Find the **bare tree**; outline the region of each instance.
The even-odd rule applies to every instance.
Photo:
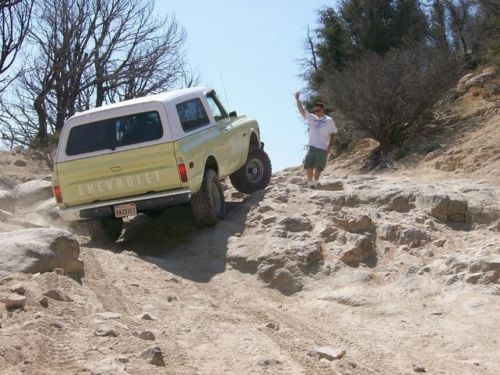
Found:
[[[467,41],[466,40],[466,27],[471,16],[470,10],[476,1],[472,0],[446,0],[445,3],[450,16],[450,25],[452,30],[455,35],[455,48],[458,52],[460,45],[466,60],[470,58],[471,51],[469,50]]]
[[[32,50],[37,52],[27,62],[25,70],[17,81],[15,100],[4,107],[4,116],[10,120],[2,122],[18,143],[31,144],[34,138],[40,143],[45,144],[50,133],[56,133],[63,127],[65,120],[76,112],[108,103],[184,86],[196,84],[200,78],[188,66],[185,59],[185,32],[172,17],[157,18],[154,14],[153,0],[38,0],[34,13],[36,19],[29,35]]]
[[[307,26],[306,38],[304,42],[304,50],[307,56],[299,61],[302,67],[303,75],[306,79],[311,76],[312,73],[318,72],[319,68],[319,60],[317,54],[316,48],[315,41],[309,26]]]
[[[485,9],[492,15],[496,17],[500,17],[500,2],[497,0],[479,0],[480,5]]]
[[[107,0],[102,2],[102,9],[99,15],[99,23],[93,34],[95,48],[93,57],[95,78],[94,82],[89,83],[95,87],[95,105],[100,106],[104,103],[127,99],[169,89],[180,85],[185,77],[186,67],[184,46],[185,42],[185,32],[178,24],[174,18],[158,18],[154,16],[154,5],[151,1],[129,0]]]
[[[448,25],[447,21],[445,0],[433,0],[430,6],[429,24],[430,34],[431,38],[439,49],[449,51],[450,47],[449,46],[447,35],[448,29]]]
[[[1,40],[0,63],[0,92],[4,91],[6,86],[12,81],[13,77],[9,77],[6,73],[13,65],[20,51],[30,26],[31,16],[34,0],[2,0],[0,3],[0,36]]]

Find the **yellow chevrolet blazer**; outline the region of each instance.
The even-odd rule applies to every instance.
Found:
[[[154,214],[169,206],[190,203],[195,220],[201,225],[212,226],[225,216],[224,195],[220,180],[228,176],[236,190],[248,194],[267,187],[271,176],[271,162],[263,149],[258,122],[245,116],[239,116],[234,112],[228,113],[212,88],[199,87],[168,92],[125,101],[78,113],[67,120],[60,135],[53,176],[53,190],[62,216],[68,220],[98,220],[111,237],[117,237],[121,231],[122,218],[140,213]]]

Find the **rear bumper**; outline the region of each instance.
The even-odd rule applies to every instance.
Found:
[[[160,209],[181,204],[188,203],[191,199],[191,190],[186,189],[172,191],[122,198],[119,199],[65,208],[59,208],[59,212],[62,218],[67,221],[72,221],[85,220],[111,216],[114,216],[114,206],[127,203],[135,203],[138,212],[155,209]]]

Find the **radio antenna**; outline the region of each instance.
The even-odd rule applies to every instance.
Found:
[[[223,89],[224,93],[225,100],[228,111],[229,112],[231,112],[231,109],[228,96],[227,93],[225,83],[223,77],[221,73],[221,71],[219,71],[219,74]]]

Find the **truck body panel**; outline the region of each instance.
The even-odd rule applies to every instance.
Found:
[[[180,181],[173,142],[167,143],[87,158],[63,162],[56,165],[58,183],[62,191],[63,203],[65,207],[108,200],[123,197],[182,188],[184,184]]]

